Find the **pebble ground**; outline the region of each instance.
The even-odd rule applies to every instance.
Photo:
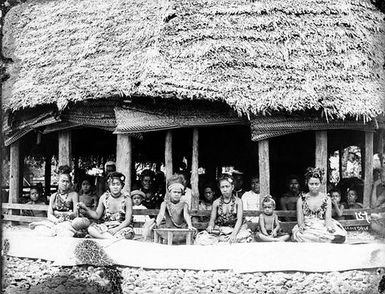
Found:
[[[354,294],[370,294],[379,293],[378,286],[384,274],[377,269],[365,270],[355,270],[340,272],[314,273],[294,272],[276,272],[239,274],[231,271],[202,271],[180,270],[149,270],[140,268],[118,267],[99,267],[87,266],[59,267],[55,266],[49,261],[4,256],[3,261],[3,274],[2,293],[12,294],[27,293],[72,293],[76,294],[111,293],[160,293],[164,294],[209,293],[240,293],[293,294],[308,293],[343,294],[347,293]],[[377,237],[364,232],[352,232],[349,236],[357,239],[378,241]]]

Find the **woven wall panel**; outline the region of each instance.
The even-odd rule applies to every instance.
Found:
[[[188,108],[180,109],[170,109],[166,111],[164,109],[160,109],[157,111],[148,111],[136,109],[117,108],[115,108],[115,113],[117,125],[115,133],[133,133],[172,129],[186,127],[199,127],[225,125],[248,124],[247,120],[236,115],[204,109],[192,109]]]
[[[365,123],[358,121],[333,121],[327,122],[326,120],[294,117],[259,117],[251,120],[251,135],[252,141],[258,141],[280,136],[299,132],[313,130],[313,131],[320,130],[348,130],[369,131],[373,131],[379,126],[372,122]]]

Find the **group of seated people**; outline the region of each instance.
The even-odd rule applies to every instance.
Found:
[[[154,228],[187,228],[195,231],[190,214],[191,204],[191,192],[186,186],[186,178],[177,174],[168,179],[165,197],[156,197],[149,192],[150,187],[145,185],[128,193],[124,190],[125,176],[119,172],[110,172],[106,180],[108,189],[99,199],[92,191],[90,181],[86,179],[82,181],[79,193],[72,190],[71,185],[72,179],[70,174],[71,170],[67,165],[58,168],[58,191],[50,197],[47,220],[31,223],[30,228],[49,236],[73,236],[103,238],[133,239],[140,232],[145,240],[150,239]],[[268,194],[260,202],[259,180],[256,176],[251,182],[251,190],[238,196],[235,192],[234,177],[225,173],[218,179],[219,195],[215,200],[215,188],[209,185],[203,188],[203,200],[199,204],[199,209],[212,210],[206,230],[197,234],[196,244],[211,244],[222,241],[235,242],[243,242],[260,241],[271,242],[292,240],[298,242],[323,242],[344,243],[347,233],[335,218],[341,217],[344,208],[362,208],[356,201],[357,195],[350,190],[346,206],[340,203],[341,196],[338,191],[330,191],[330,196],[321,192],[323,170],[316,168],[308,168],[305,175],[309,192],[297,193],[299,186],[294,180],[290,186],[290,191],[281,201],[281,206],[297,210],[297,225],[293,228],[291,236],[281,231],[279,219],[275,211],[276,201]],[[385,189],[381,181],[375,181],[372,198],[379,206],[385,204]],[[133,216],[133,209],[157,208],[158,202],[160,208],[156,219],[145,216]],[[261,210],[259,217],[243,217],[244,210]],[[38,204],[38,191],[31,190],[31,204]],[[136,221],[144,222],[143,229],[135,232],[132,224]],[[379,226],[383,225],[379,220]]]

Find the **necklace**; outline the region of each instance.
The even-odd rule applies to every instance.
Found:
[[[120,197],[122,194],[120,191],[118,194],[115,194],[111,193],[109,194],[113,197],[111,198],[115,198],[115,199]]]
[[[59,191],[58,194],[62,199],[66,200],[68,196],[69,192],[64,192],[64,193],[61,191]]]
[[[231,197],[227,203],[223,197],[223,203],[225,204],[229,204],[231,201]]]

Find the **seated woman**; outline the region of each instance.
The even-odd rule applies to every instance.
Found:
[[[295,175],[290,175],[287,179],[287,181],[288,191],[283,194],[280,199],[280,205],[282,210],[296,210],[297,202],[302,192],[301,191],[300,183],[299,179],[300,178]],[[296,219],[291,217],[289,217],[284,218],[288,221],[292,221]]]
[[[62,236],[74,236],[75,232],[78,230],[88,226],[89,224],[85,218],[77,218],[78,214],[77,208],[78,198],[78,194],[71,190],[71,183],[72,179],[70,173],[72,169],[68,166],[60,166],[58,169],[58,191],[50,197],[50,200],[48,210],[48,221],[36,222],[30,224],[30,229],[37,229],[38,232],[44,235],[53,236],[57,235]],[[79,223],[75,227],[71,224],[76,217]],[[83,219],[87,223],[83,224]]]
[[[240,242],[250,242],[252,239],[250,231],[247,229],[247,225],[244,221],[243,214],[243,207],[242,200],[233,194],[234,186],[234,181],[232,177],[228,175],[222,175],[219,180],[219,186],[221,194],[221,197],[215,200],[212,207],[210,221],[206,230],[211,234],[215,231],[219,232],[218,241]]]
[[[375,209],[376,208],[385,208],[385,168],[382,168],[380,172],[380,177],[373,184],[371,199],[371,207]],[[371,219],[370,228],[374,231],[382,236],[385,236],[385,215],[384,211],[379,213],[371,213]]]
[[[125,177],[121,172],[110,172],[107,178],[107,182],[109,190],[100,197],[97,209],[94,211],[81,202],[78,205],[81,210],[87,215],[93,219],[97,220],[101,219],[102,223],[98,224],[94,223],[88,227],[88,232],[93,238],[104,239],[114,238],[121,239],[132,239],[134,236],[134,231],[132,227],[132,202],[129,194],[122,191],[123,187],[124,187]]]
[[[292,234],[293,241],[302,242],[322,242],[341,243],[345,242],[346,236],[346,232],[339,222],[331,218],[331,201],[329,197],[320,191],[324,170],[317,168],[308,168],[305,176],[309,191],[308,193],[302,195],[302,197],[298,199],[297,206],[297,218],[298,224],[292,229],[293,235]]]

